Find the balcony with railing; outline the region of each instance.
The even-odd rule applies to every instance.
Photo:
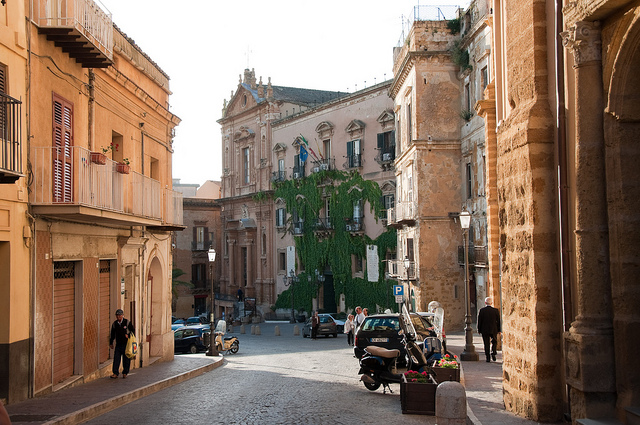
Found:
[[[335,168],[335,159],[333,158],[323,158],[312,162],[313,163],[312,170],[313,173],[317,173],[321,171],[325,171],[334,170]]]
[[[274,182],[282,182],[286,180],[286,172],[284,171],[274,171],[276,172],[272,172],[271,181]]]
[[[191,244],[191,250],[194,251],[208,251],[212,246],[212,241],[192,241]]]
[[[330,217],[318,217],[315,223],[314,230],[315,234],[319,237],[325,237],[332,233],[334,229],[333,225],[331,221]]]
[[[106,12],[92,0],[68,0],[64,1],[46,0],[31,0],[33,21],[38,27],[38,33],[46,35],[47,39],[54,42],[61,49],[85,68],[106,68],[113,62],[113,24],[111,14]]]
[[[469,244],[468,251],[468,259],[470,267],[484,268],[488,266],[488,253],[487,246],[474,246],[473,244]],[[460,245],[458,248],[458,265],[464,265],[464,246]]]
[[[304,164],[302,164],[298,166],[294,166],[292,175],[293,179],[297,179],[305,177],[305,169]]]
[[[364,221],[363,217],[354,217],[345,219],[345,230],[353,234],[359,234],[364,232]]]
[[[21,133],[21,104],[22,102],[9,96],[4,93],[0,92],[0,184],[5,183],[13,183],[22,176],[22,156]]]
[[[363,161],[364,163],[363,156],[360,154],[354,154],[346,156],[347,161],[343,164],[343,168],[348,169],[357,168],[362,167]]]
[[[390,147],[392,148],[386,149],[380,149],[374,160],[380,165],[383,170],[388,170],[393,168],[395,157],[395,146]]]
[[[159,181],[133,171],[123,170],[118,163],[106,158],[96,162],[95,154],[82,147],[71,146],[66,148],[60,147],[34,147],[32,159],[34,177],[31,186],[30,201],[36,214],[95,223],[107,223],[123,225],[145,225],[149,227],[170,230],[174,227],[183,228],[182,194],[170,189],[163,189]]]
[[[415,261],[395,260],[387,260],[388,269],[387,269],[390,278],[394,278],[398,280],[417,280],[417,272],[416,265]]]
[[[292,232],[294,236],[300,236],[304,234],[304,223],[301,219],[297,221],[293,221],[292,226]]]

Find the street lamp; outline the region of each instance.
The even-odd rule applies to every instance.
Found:
[[[211,276],[211,302],[210,325],[210,330],[209,345],[208,349],[206,353],[207,356],[218,356],[219,354],[215,346],[215,335],[214,331],[215,327],[214,325],[215,315],[215,304],[214,281],[212,267],[216,257],[216,252],[214,248],[209,248],[208,255],[209,265]]]
[[[411,264],[411,262],[409,258],[405,255],[403,262],[404,267],[405,271],[405,275],[407,282],[407,291],[406,298],[407,308],[411,307],[410,306],[409,302],[411,294],[410,276],[409,272]]]
[[[283,277],[283,282],[285,286],[291,286],[291,316],[290,323],[296,324],[294,310],[294,286],[299,280],[298,276],[296,276],[293,270],[289,270],[289,276],[285,275]]]
[[[469,211],[462,211],[459,215],[461,227],[463,231],[465,283],[465,300],[466,304],[465,327],[465,346],[463,351],[460,355],[460,359],[463,361],[478,361],[479,357],[473,344],[473,336],[471,326],[470,299],[469,288],[468,248],[468,233],[471,217]]]

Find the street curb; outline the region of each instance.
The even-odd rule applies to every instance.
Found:
[[[466,421],[467,425],[482,425],[482,424],[475,415],[471,409],[470,405],[469,404],[467,400],[467,414]],[[460,364],[460,381],[463,386],[464,386],[465,390],[465,396],[466,394],[466,388],[464,374],[464,370],[462,364]]]
[[[95,404],[75,412],[62,416],[56,418],[50,421],[43,423],[43,425],[70,425],[82,423],[95,418],[117,408],[121,407],[129,403],[137,400],[141,398],[183,382],[222,366],[224,362],[224,358],[220,355],[221,359],[209,364],[181,374],[163,380],[129,392]]]

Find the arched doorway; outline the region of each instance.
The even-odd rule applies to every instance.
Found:
[[[166,302],[163,298],[163,293],[168,293],[168,290],[163,292],[163,286],[166,282],[163,278],[162,267],[158,258],[154,257],[151,261],[147,275],[146,284],[146,300],[145,305],[148,312],[148,324],[146,327],[146,340],[150,342],[149,351],[149,357],[163,356],[163,324],[166,319],[163,306]]]
[[[636,16],[624,32],[618,30],[609,47],[607,62],[603,64],[605,77],[607,69],[611,69],[604,123],[605,127],[607,186],[612,304],[612,316],[614,338],[617,402],[618,409],[640,404],[640,391],[637,385],[640,380],[640,370],[631,363],[637,354],[637,343],[640,339],[640,329],[637,325],[640,321],[640,312],[637,307],[640,303],[637,280],[640,269],[640,259],[637,254],[637,242],[640,238],[640,169],[637,164],[640,159],[640,73],[636,72],[640,65],[640,19]]]

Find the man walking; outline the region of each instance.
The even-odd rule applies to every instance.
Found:
[[[488,296],[485,300],[486,306],[479,310],[477,325],[478,332],[483,336],[484,348],[486,358],[486,362],[496,361],[497,347],[497,337],[501,330],[500,311],[492,306],[492,298]]]
[[[122,358],[123,370],[123,378],[126,378],[129,373],[131,360],[125,354],[126,347],[129,336],[135,332],[133,325],[126,319],[124,319],[124,313],[122,309],[116,309],[116,320],[112,323],[109,343],[111,348],[114,349],[114,339],[115,343],[114,355],[111,378],[114,379],[118,378],[121,360]]]

